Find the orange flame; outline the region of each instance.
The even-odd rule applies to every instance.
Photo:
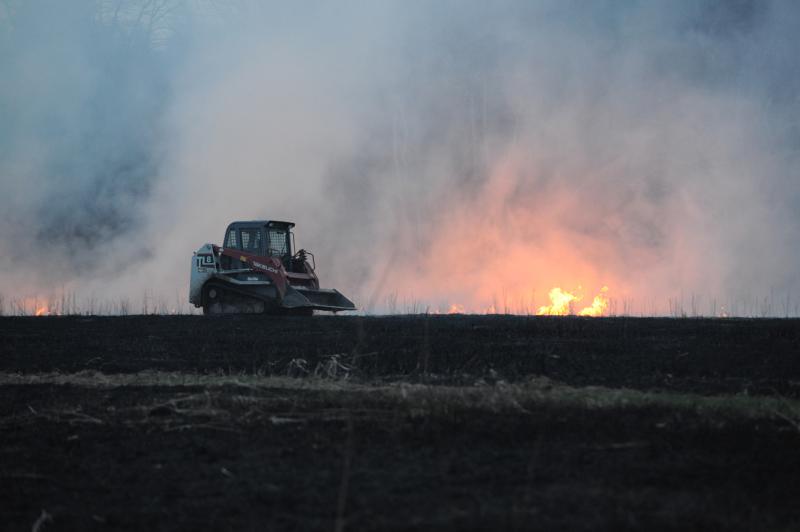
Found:
[[[459,304],[451,304],[449,308],[447,313],[450,314],[462,314],[466,311],[465,310],[464,306]]]
[[[17,301],[15,304],[17,312],[21,315],[26,315],[38,317],[60,315],[59,307],[57,303],[53,304],[50,300],[37,297],[29,297]]]
[[[574,314],[574,304],[582,299],[582,297],[573,293],[563,290],[559,287],[554,287],[548,294],[551,304],[539,307],[536,315],[550,315],[561,316]],[[605,295],[609,288],[605,286],[601,289],[601,293],[594,297],[592,304],[580,310],[577,314],[580,316],[601,316],[606,313],[608,306],[608,299]]]
[[[580,316],[589,316],[596,317],[605,315],[609,304],[608,299],[605,295],[609,288],[605,286],[601,289],[601,293],[595,296],[593,300],[592,305],[583,309],[579,313]]]
[[[548,295],[552,305],[541,306],[536,313],[539,315],[565,315],[572,314],[572,303],[580,299],[579,297],[569,292],[563,290],[559,287],[555,287],[549,291]]]

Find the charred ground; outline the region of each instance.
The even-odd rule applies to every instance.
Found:
[[[0,322],[0,426],[4,435],[0,455],[0,499],[6,501],[3,528],[27,528],[46,511],[54,528],[176,529],[498,529],[684,529],[689,528],[790,529],[800,525],[797,479],[800,475],[800,320],[607,319],[445,316],[272,318],[251,317],[3,318]]]

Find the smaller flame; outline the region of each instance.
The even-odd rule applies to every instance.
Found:
[[[595,317],[604,315],[608,306],[608,299],[605,295],[609,288],[605,286],[601,289],[601,293],[594,297],[592,305],[583,309],[579,313],[580,316],[590,316]]]
[[[451,304],[449,308],[447,313],[450,314],[463,314],[465,310],[464,306],[459,304]]]
[[[40,316],[44,316],[49,314],[48,309],[48,307],[44,306],[36,309],[35,314],[35,316],[39,317]]]

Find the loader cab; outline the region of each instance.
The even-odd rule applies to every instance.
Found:
[[[231,223],[226,230],[222,246],[229,249],[236,249],[261,256],[270,256],[286,261],[290,259],[292,255],[293,235],[291,231],[295,224],[290,222],[278,221],[261,220],[257,221],[239,221]]]

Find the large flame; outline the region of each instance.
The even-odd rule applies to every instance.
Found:
[[[580,292],[580,288],[575,292],[570,292],[558,287],[552,288],[548,295],[551,304],[537,307],[520,307],[506,308],[504,313],[511,314],[532,314],[550,316],[562,316],[573,315],[595,317],[607,315],[609,306],[609,300],[607,294],[609,290],[608,286],[603,286],[600,291],[593,299],[591,305],[578,309],[578,303],[584,299]],[[462,304],[452,303],[446,310],[446,314],[497,314],[496,306],[491,305],[483,309],[469,308]],[[434,310],[434,314],[441,313]]]
[[[555,315],[560,316],[576,314],[574,304],[582,300],[582,296],[563,290],[559,287],[555,287],[549,291],[549,298],[552,304],[539,307],[537,315]],[[605,314],[608,308],[608,299],[606,295],[608,291],[608,287],[604,286],[599,294],[595,296],[591,305],[583,308],[576,315],[585,316],[601,316]]]
[[[564,315],[573,314],[573,302],[579,300],[580,298],[574,294],[563,290],[559,287],[555,287],[549,291],[549,295],[551,305],[541,306],[536,313],[539,315]]]

